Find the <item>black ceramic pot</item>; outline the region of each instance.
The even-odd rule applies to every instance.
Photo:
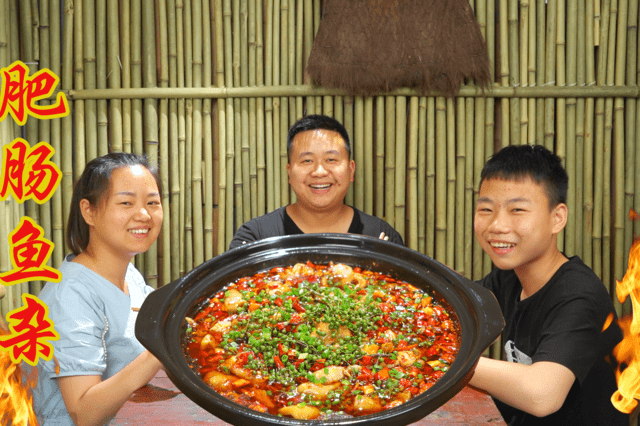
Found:
[[[135,334],[139,341],[161,361],[169,378],[189,398],[214,415],[234,425],[297,425],[301,424],[346,425],[405,425],[421,419],[449,400],[467,384],[482,353],[501,333],[504,323],[498,303],[491,292],[461,276],[438,262],[417,252],[390,242],[353,234],[308,234],[266,239],[228,251],[202,264],[181,278],[151,293],[141,307],[135,328]],[[447,373],[431,388],[400,406],[374,414],[347,419],[324,421],[303,421],[261,413],[235,403],[220,395],[208,386],[190,369],[182,348],[185,316],[194,316],[197,308],[204,300],[238,278],[278,266],[290,265],[309,261],[316,263],[339,262],[384,273],[429,291],[435,291],[454,311],[459,321],[461,337],[458,355]]]

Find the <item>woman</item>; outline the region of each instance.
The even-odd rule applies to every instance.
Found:
[[[39,363],[38,389],[34,394],[34,405],[41,425],[84,425],[105,424],[114,416],[135,390],[149,382],[161,367],[160,362],[140,345],[134,335],[134,326],[138,308],[153,289],[145,284],[142,276],[130,262],[134,255],[145,252],[158,237],[163,217],[160,179],[145,157],[133,154],[113,153],[90,161],[74,188],[66,236],[68,245],[73,252],[63,262],[59,269],[62,275],[61,283],[48,283],[38,297],[49,306],[49,314],[61,339],[54,342],[54,360]]]

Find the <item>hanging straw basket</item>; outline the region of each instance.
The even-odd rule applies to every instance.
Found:
[[[485,86],[490,82],[491,76],[486,46],[468,0],[327,0],[323,15],[310,55],[307,72],[314,83],[321,86],[342,89],[352,95],[368,96],[402,87],[414,87],[424,93],[435,91],[449,97],[454,96],[465,79],[473,78],[478,85]]]

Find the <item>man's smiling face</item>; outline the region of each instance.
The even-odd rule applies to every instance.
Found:
[[[351,183],[354,179],[355,167],[354,161],[350,160],[344,141],[338,132],[321,129],[305,131],[297,134],[293,140],[292,148],[287,168],[290,184],[297,197],[297,203],[303,208],[319,212],[328,212],[343,205],[345,195]]]
[[[520,180],[489,179],[482,182],[477,203],[474,221],[475,234],[483,249],[499,269],[508,270],[531,266],[557,248],[555,235],[562,230],[564,224],[559,224],[556,210],[566,208],[563,203],[550,209],[548,198],[543,186],[528,177]]]

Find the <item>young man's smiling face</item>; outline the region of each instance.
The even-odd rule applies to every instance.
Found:
[[[558,253],[556,236],[565,227],[567,212],[566,205],[561,203],[551,209],[545,188],[528,177],[520,180],[487,179],[481,185],[475,213],[474,224],[475,233],[483,249],[490,257],[496,267],[505,270],[520,270],[534,266],[544,267],[547,260],[551,259],[553,254]]]
[[[338,132],[321,129],[301,132],[294,137],[289,161],[287,168],[290,184],[297,197],[297,204],[306,209],[323,212],[341,207],[350,184],[354,180],[355,164],[349,157],[344,141]]]

